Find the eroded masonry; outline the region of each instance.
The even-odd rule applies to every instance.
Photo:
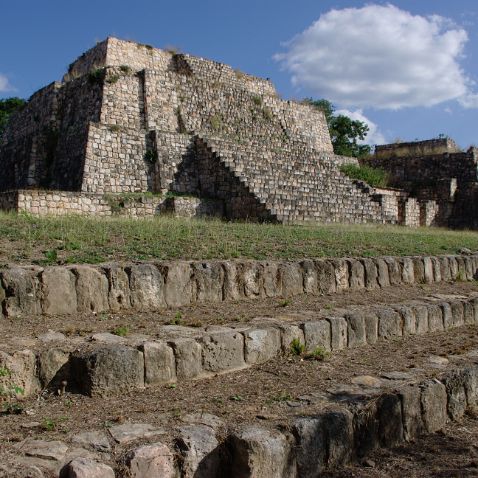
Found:
[[[309,105],[281,100],[270,81],[250,76],[217,62],[109,37],[85,53],[72,64],[61,82],[52,83],[34,94],[24,109],[13,117],[0,143],[0,207],[38,214],[91,214],[102,216],[117,214],[144,216],[171,212],[177,215],[275,221],[287,223],[311,221],[361,223],[370,222],[412,225],[475,225],[470,203],[476,193],[476,150],[449,152],[449,143],[439,145],[433,156],[410,161],[404,168],[415,182],[414,172],[426,171],[429,187],[417,188],[397,174],[397,189],[378,190],[351,179],[340,171],[340,166],[358,160],[334,155],[324,115]],[[392,145],[378,150],[375,160],[395,168],[396,148]],[[440,177],[438,182],[427,171],[436,169]]]

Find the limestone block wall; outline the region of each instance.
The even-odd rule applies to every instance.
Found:
[[[428,201],[423,201],[420,205],[420,226],[438,226],[442,225],[440,219],[440,208],[438,203],[432,199]]]
[[[111,125],[117,125],[139,130],[146,127],[145,117],[144,96],[144,79],[141,73],[137,74],[125,67],[121,68],[112,67],[105,70],[105,80],[103,86],[103,99],[101,107],[100,123]]]
[[[0,193],[0,208],[4,210],[13,210],[26,212],[33,215],[45,215],[60,216],[67,215],[112,216],[146,217],[159,214],[164,198],[160,196],[151,196],[147,195],[129,196],[64,191],[38,190],[19,190]]]
[[[149,184],[150,180],[150,165],[145,158],[147,149],[145,133],[135,129],[117,128],[106,125],[91,123],[88,132],[88,138],[81,190],[85,192],[103,193],[140,192],[150,190]]]
[[[400,224],[411,227],[420,227],[420,204],[416,198],[408,198],[405,202],[401,203],[402,207],[400,213]]]
[[[461,151],[457,144],[450,138],[440,138],[422,141],[395,143],[375,146],[375,156],[378,158],[403,157],[414,156],[437,155],[447,153],[455,153]]]
[[[410,191],[414,189],[433,186],[437,180],[448,180],[455,177],[459,183],[464,182],[477,181],[478,154],[472,149],[465,152],[412,156],[394,157],[386,157],[374,156],[369,161],[372,166],[384,169],[390,173],[391,184],[395,187],[405,188]]]

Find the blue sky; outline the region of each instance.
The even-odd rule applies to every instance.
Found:
[[[474,0],[399,0],[392,2],[375,2],[312,0],[201,0],[164,1],[84,0],[80,2],[19,0],[0,4],[2,23],[0,31],[0,97],[18,96],[27,97],[40,87],[61,78],[67,67],[81,53],[109,35],[162,47],[175,46],[186,52],[224,62],[249,73],[271,78],[283,98],[323,97],[332,100],[339,110],[370,122],[372,143],[432,138],[442,134],[451,135],[463,148],[478,142],[478,3]]]

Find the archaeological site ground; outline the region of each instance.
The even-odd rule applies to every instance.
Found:
[[[365,160],[334,155],[324,114],[310,105],[280,99],[270,81],[256,78],[213,61],[109,37],[73,62],[62,80],[37,91],[22,110],[13,116],[0,142],[0,407],[0,477],[47,478],[157,478],[478,477],[478,316],[477,149],[461,151],[450,138],[380,146]],[[388,187],[367,184],[349,172],[367,166],[387,172]]]

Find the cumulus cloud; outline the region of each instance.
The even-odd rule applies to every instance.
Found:
[[[399,109],[405,107],[432,106],[448,100],[459,100],[463,106],[477,107],[478,98],[472,91],[473,83],[463,70],[460,63],[468,36],[466,31],[445,18],[437,15],[427,16],[413,15],[392,5],[371,5],[359,8],[332,10],[324,14],[307,29],[285,44],[285,52],[275,55],[275,59],[280,62],[283,68],[291,73],[293,84],[345,107],[391,109]]]
[[[14,89],[9,82],[8,78],[4,75],[0,73],[0,93],[11,91],[15,90]]]
[[[345,109],[339,109],[333,114],[347,116],[353,120],[357,120],[365,123],[369,128],[367,135],[363,141],[359,141],[359,143],[371,145],[384,144],[386,143],[386,139],[379,129],[378,125],[372,121],[363,114],[362,110],[358,110],[352,111]]]

